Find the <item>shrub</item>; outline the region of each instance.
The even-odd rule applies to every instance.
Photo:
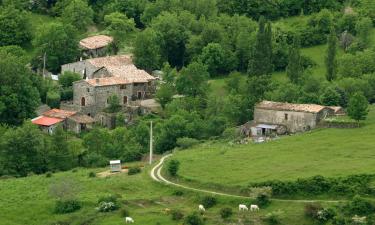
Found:
[[[78,170],[76,169],[72,169],[72,173],[76,173]]]
[[[121,216],[123,217],[127,217],[131,214],[129,212],[126,208],[122,208],[120,212]]]
[[[179,148],[185,149],[189,148],[199,143],[199,140],[192,138],[184,137],[182,138],[178,138],[176,142],[177,144],[177,146],[181,147]]]
[[[58,214],[62,214],[74,212],[80,209],[81,207],[81,205],[79,201],[75,200],[59,200],[57,201],[56,202],[54,212]]]
[[[184,224],[189,225],[203,225],[204,223],[203,219],[195,212],[195,213],[189,215],[185,218],[184,223]]]
[[[167,165],[167,169],[170,175],[172,176],[176,176],[179,168],[180,162],[177,160],[173,160],[169,161]]]
[[[118,206],[113,202],[100,202],[98,207],[97,208],[98,211],[101,212],[108,212],[113,211],[118,209]]]
[[[358,215],[365,216],[370,214],[374,212],[375,210],[374,205],[369,201],[365,199],[360,197],[361,196],[356,195],[351,202],[348,203],[345,207],[346,210],[348,214],[353,215]]]
[[[90,173],[89,171],[88,177],[92,178],[96,177],[96,173],[92,171]]]
[[[275,212],[270,213],[266,214],[266,215],[263,220],[268,224],[271,225],[275,225],[280,224],[279,213]]]
[[[317,214],[317,218],[321,223],[325,223],[329,221],[330,219],[334,218],[334,217],[336,214],[334,210],[330,208],[326,209],[323,209],[318,211]]]
[[[220,214],[221,218],[226,219],[232,216],[233,212],[231,208],[227,207],[226,208],[222,208],[220,211]]]
[[[215,197],[211,196],[206,196],[202,198],[201,204],[206,208],[210,208],[217,204],[217,199]]]
[[[306,204],[304,208],[304,212],[305,216],[309,218],[316,219],[318,215],[318,212],[323,209],[321,205],[317,203],[310,203]]]
[[[265,206],[269,205],[271,201],[270,202],[270,197],[266,194],[262,193],[260,194],[256,197],[256,201],[259,206]]]
[[[138,167],[132,167],[128,169],[128,175],[132,175],[137,174],[141,172],[141,169]]]
[[[47,179],[48,178],[52,177],[52,173],[51,172],[47,172],[46,175]]]
[[[185,193],[183,191],[179,190],[175,190],[172,194],[176,196],[181,196]]]
[[[175,221],[183,219],[184,215],[181,210],[180,210],[174,209],[176,210],[172,210],[171,213],[172,220],[176,220]]]
[[[58,91],[51,90],[47,92],[46,100],[46,104],[52,108],[59,108],[60,106],[60,93],[56,92]]]
[[[98,199],[98,203],[105,202],[110,202],[117,203],[117,200],[122,197],[120,195],[110,194],[112,195],[102,196]]]

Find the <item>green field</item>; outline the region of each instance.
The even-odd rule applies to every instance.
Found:
[[[238,145],[232,146],[227,143],[220,142],[216,143],[206,143],[185,151],[177,151],[173,157],[181,162],[179,176],[188,180],[204,184],[217,184],[230,187],[237,186],[245,186],[251,182],[259,182],[273,180],[296,180],[297,178],[310,177],[316,175],[322,175],[328,177],[365,173],[375,173],[375,107],[372,107],[368,119],[363,127],[354,129],[318,129],[307,133],[291,136],[286,136],[271,142],[259,144],[250,143],[246,145]]]
[[[182,196],[173,196],[175,189],[152,181],[148,174],[150,168],[146,168],[143,173],[131,176],[121,174],[106,178],[88,178],[89,171],[100,171],[105,169],[80,169],[76,172],[69,171],[55,174],[49,178],[43,175],[15,179],[15,178],[0,180],[0,203],[1,225],[39,225],[60,224],[81,225],[85,224],[96,225],[111,225],[124,224],[124,219],[120,214],[120,210],[108,213],[100,213],[95,210],[98,198],[110,194],[117,194],[122,196],[121,207],[129,210],[131,217],[135,219],[135,224],[150,225],[160,224],[165,225],[174,225],[181,224],[181,221],[173,221],[170,215],[166,215],[163,211],[165,208],[174,209],[180,209],[186,215],[196,211],[202,195],[185,191]],[[238,213],[237,208],[240,203],[250,204],[249,200],[233,199],[218,196],[218,204],[205,212],[206,225],[228,224],[223,222],[219,215],[219,210],[223,207],[233,207],[234,214],[227,222],[234,222],[240,219],[254,222],[249,224],[259,224],[260,218],[268,213],[281,210],[280,218],[283,224],[313,224],[303,217],[303,209],[304,203],[298,203],[274,202],[266,208],[262,208],[259,213]],[[79,191],[77,198],[83,202],[83,207],[78,211],[70,214],[58,215],[53,213],[53,209],[55,200],[50,196],[50,186],[62,179],[69,179],[75,181],[78,186]]]

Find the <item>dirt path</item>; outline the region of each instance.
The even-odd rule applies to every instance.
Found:
[[[164,161],[168,158],[172,156],[172,154],[168,154],[161,158],[158,164],[153,167],[150,173],[151,178],[156,181],[167,185],[171,185],[174,186],[193,191],[204,193],[217,195],[231,197],[236,198],[249,199],[253,199],[250,197],[246,196],[236,195],[225,193],[195,188],[173,182],[168,180],[164,177],[161,174],[161,169],[162,171]],[[287,202],[306,203],[319,202],[336,203],[340,202],[341,201],[336,200],[311,200],[303,199],[299,200],[277,199],[273,198],[270,200],[281,202]],[[345,200],[341,200],[342,203]]]

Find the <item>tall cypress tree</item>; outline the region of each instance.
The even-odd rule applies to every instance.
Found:
[[[327,54],[325,59],[326,71],[326,79],[329,81],[331,81],[335,79],[336,78],[337,70],[337,61],[336,57],[337,47],[337,39],[335,30],[332,28],[330,33],[328,37],[328,45]]]
[[[289,52],[288,65],[286,69],[287,75],[289,78],[291,82],[296,84],[300,82],[302,79],[303,71],[303,67],[301,59],[300,51],[300,47],[298,38],[294,38],[293,44]]]
[[[272,33],[271,24],[264,19],[264,17],[260,17],[259,22],[259,27],[257,33],[256,42],[249,63],[248,70],[248,74],[257,76],[271,74],[273,70],[272,59]]]

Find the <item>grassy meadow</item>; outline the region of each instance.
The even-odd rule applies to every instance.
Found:
[[[362,173],[371,174],[375,173],[375,137],[375,107],[372,106],[368,118],[365,123],[361,128],[348,129],[317,129],[306,133],[290,136],[281,137],[280,139],[266,143],[258,144],[237,145],[233,146],[223,142],[202,144],[185,151],[177,151],[173,157],[181,162],[179,176],[186,180],[209,184],[216,184],[226,186],[245,186],[250,182],[259,182],[273,180],[296,180],[297,178],[310,177],[316,175],[322,175],[328,177],[343,176]]]

